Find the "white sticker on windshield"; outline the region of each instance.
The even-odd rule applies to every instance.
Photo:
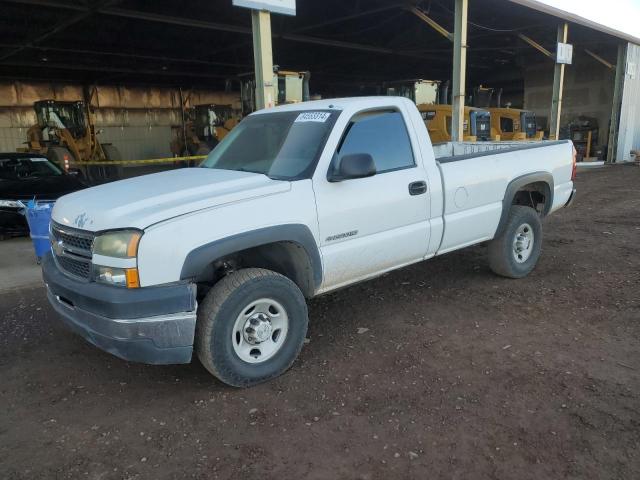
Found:
[[[28,159],[32,162],[47,162],[49,161],[45,158],[44,158],[38,157],[40,158],[30,158]]]
[[[305,112],[299,114],[295,121],[296,122],[317,122],[324,123],[329,117],[331,113],[329,112]]]

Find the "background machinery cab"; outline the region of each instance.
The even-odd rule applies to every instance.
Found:
[[[451,141],[452,106],[449,102],[448,93],[448,82],[442,82],[435,80],[414,79],[410,80],[387,82],[383,83],[383,89],[386,96],[400,96],[411,99],[415,103],[423,118],[433,142],[437,143]],[[465,107],[463,135],[465,141],[491,140],[491,114],[484,109],[472,107]]]
[[[535,114],[533,111],[502,106],[502,89],[496,89],[480,85],[473,89],[473,94],[469,103],[475,107],[488,110],[491,114],[491,136],[494,138],[507,141],[522,140],[541,140],[543,136],[543,131],[538,131]]]

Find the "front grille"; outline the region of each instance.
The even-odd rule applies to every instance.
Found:
[[[61,240],[66,246],[81,250],[88,252],[91,252],[93,238],[83,237],[78,236],[74,235],[64,232],[60,231],[56,231],[54,226],[54,235],[57,240]]]
[[[90,262],[84,261],[69,257],[61,256],[56,256],[56,259],[60,267],[67,272],[75,276],[85,279],[89,279],[90,273]]]
[[[92,255],[91,250],[94,238],[94,234],[83,230],[68,228],[52,222],[51,227],[51,234],[52,250],[56,261],[59,267],[66,273],[75,277],[87,280],[90,278],[91,270],[91,263]]]

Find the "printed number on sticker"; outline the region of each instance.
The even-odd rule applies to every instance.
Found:
[[[323,123],[330,117],[330,112],[305,112],[299,114],[295,121],[296,122],[319,122]]]

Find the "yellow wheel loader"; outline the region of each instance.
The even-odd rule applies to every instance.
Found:
[[[195,106],[189,113],[190,118],[185,124],[184,132],[179,132],[177,136],[171,143],[171,150],[173,154],[177,156],[200,155],[206,155],[239,123],[239,117],[235,115],[231,105],[203,104]]]
[[[79,171],[83,176],[92,181],[99,181],[106,180],[113,176],[116,171],[115,167],[111,165],[102,166],[84,164],[88,162],[98,162],[121,159],[119,152],[113,144],[103,144],[99,143],[92,113],[83,101],[68,101],[42,100],[34,103],[37,123],[27,130],[27,147],[18,150],[36,153],[44,155],[66,171],[73,170]]]
[[[190,109],[186,114],[189,118],[170,144],[171,151],[175,156],[206,155],[240,122],[241,116],[234,111],[231,105],[201,104]],[[310,73],[279,70],[277,66],[274,66],[273,83],[273,99],[276,105],[305,101],[309,100],[309,83]],[[255,79],[240,80],[240,88],[242,111],[242,116],[246,116],[256,110],[255,95]]]

